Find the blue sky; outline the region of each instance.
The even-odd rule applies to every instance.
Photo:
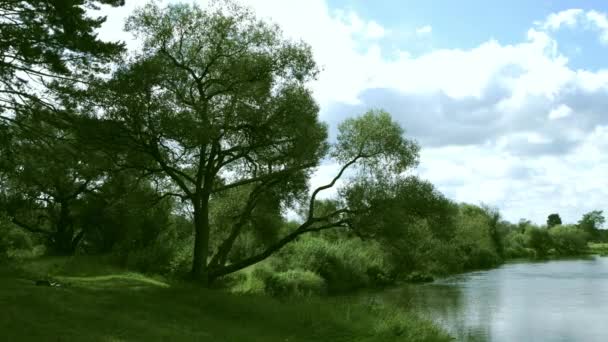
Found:
[[[542,224],[550,213],[558,212],[565,222],[575,222],[585,213],[596,209],[608,211],[608,17],[608,4],[600,1],[506,1],[290,0],[238,0],[251,7],[260,18],[279,24],[287,38],[308,42],[322,71],[318,79],[309,85],[321,108],[320,117],[335,131],[338,122],[373,108],[384,108],[405,128],[408,137],[417,140],[422,148],[420,165],[413,173],[431,182],[452,200],[498,207],[506,219],[516,222],[523,217]],[[109,19],[100,32],[101,38],[126,41],[131,49],[136,50],[139,44],[121,30],[124,18],[143,1],[128,0],[124,8],[103,10]],[[312,180],[313,186],[325,183],[335,175],[340,165],[328,163],[320,167]],[[202,5],[207,6],[206,0],[188,0]],[[181,0],[157,0],[162,3],[177,2]]]
[[[469,49],[493,38],[503,44],[514,44],[521,41],[534,22],[543,19],[550,14],[573,8],[587,10],[608,11],[608,2],[595,0],[591,1],[561,1],[539,0],[486,1],[478,0],[447,1],[443,0],[413,1],[387,0],[378,1],[358,0],[328,0],[328,7],[335,9],[350,9],[393,30],[402,33],[386,40],[384,44],[388,49],[392,44],[420,53],[439,48],[452,48]],[[558,32],[558,37],[565,50],[571,50],[569,55],[573,67],[600,68],[608,56],[595,37],[584,33],[580,29]],[[428,44],[420,45],[408,37],[407,33],[426,25],[431,26],[433,34]],[[577,48],[585,50],[577,53]]]

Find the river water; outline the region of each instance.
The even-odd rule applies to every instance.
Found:
[[[590,257],[589,259],[561,260],[542,262],[510,263],[496,269],[469,273],[447,278],[425,285],[409,285],[389,291],[383,295],[384,299],[411,308],[441,325],[460,341],[507,341],[511,342],[532,341],[608,341],[608,257]]]

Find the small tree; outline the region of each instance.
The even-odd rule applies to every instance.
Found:
[[[562,223],[562,221],[559,215],[560,214],[554,213],[552,214],[550,214],[547,219],[547,227],[550,228],[555,227],[553,226],[561,225]]]

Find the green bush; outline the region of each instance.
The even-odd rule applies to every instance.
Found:
[[[231,292],[250,294],[261,294],[265,292],[265,285],[267,281],[275,272],[265,263],[261,263],[251,267],[229,275],[225,277],[221,280]]]
[[[305,270],[293,269],[287,271],[273,274],[266,279],[265,284],[265,291],[268,295],[279,297],[302,296],[321,295],[326,293],[326,285],[324,279],[316,273]]]
[[[174,274],[184,274],[188,272],[192,258],[192,238],[180,238],[172,228],[168,227],[166,231],[162,232],[156,239],[149,244],[144,246],[137,246],[131,249],[127,248],[121,244],[116,246],[114,254],[122,265],[128,269],[145,273]]]
[[[506,235],[504,239],[505,253],[505,257],[510,258],[534,258],[535,254],[534,250],[528,247],[526,243],[526,237],[523,233],[519,231],[513,230]]]
[[[463,261],[465,256],[464,253],[458,244],[450,241],[442,241],[437,239],[433,239],[424,245],[423,252],[418,257],[418,271],[429,274],[438,275],[444,275],[462,272],[464,269]]]
[[[497,255],[496,251],[481,247],[476,246],[469,249],[466,257],[464,263],[464,269],[485,269],[494,267],[498,265],[502,262],[501,258]]]
[[[364,241],[357,239],[350,239],[334,241],[328,241],[320,237],[306,236],[286,247],[274,258],[273,265],[280,273],[293,269],[301,269],[313,272],[321,276],[326,281],[328,292],[333,293],[347,292],[355,289],[373,286],[382,286],[392,282],[393,277],[390,267],[382,250],[379,245],[371,241]]]
[[[559,255],[575,255],[580,254],[586,251],[588,247],[587,246],[588,234],[583,230],[574,226],[566,225],[554,226],[549,230],[549,234],[556,252]]]
[[[416,271],[409,274],[406,279],[410,282],[417,283],[431,282],[435,279],[430,275],[426,273],[423,273]]]
[[[527,246],[535,251],[535,257],[542,258],[547,256],[549,252],[553,247],[553,243],[548,229],[533,227],[531,226],[526,228],[525,233],[525,240]]]

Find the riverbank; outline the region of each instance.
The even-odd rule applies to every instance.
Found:
[[[306,298],[278,300],[258,295],[237,295],[218,290],[208,290],[192,284],[172,282],[162,278],[127,272],[87,259],[69,258],[46,258],[21,264],[19,270],[0,265],[0,299],[3,309],[0,313],[0,327],[4,339],[14,341],[60,340],[65,341],[155,341],[159,340],[186,341],[206,340],[211,341],[262,341],[266,342],[329,341],[450,341],[449,337],[434,325],[404,310],[377,305],[377,303],[357,304],[338,298]],[[58,287],[36,286],[34,280],[48,277],[62,285]]]

